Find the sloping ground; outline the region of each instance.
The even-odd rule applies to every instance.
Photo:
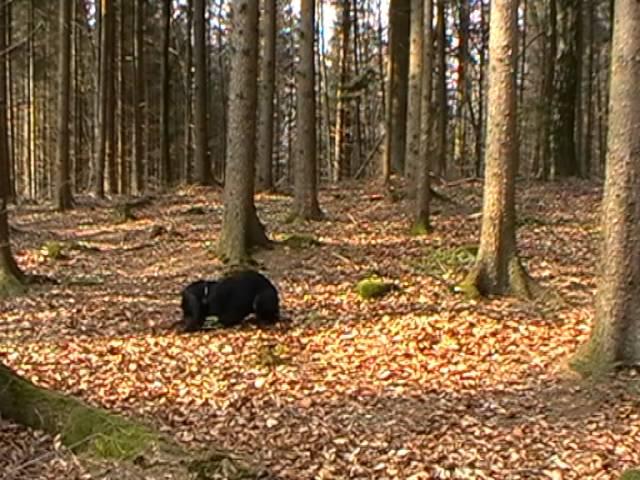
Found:
[[[531,304],[511,299],[469,301],[451,292],[460,267],[448,264],[436,249],[477,244],[481,193],[475,184],[460,185],[442,190],[464,206],[435,203],[434,234],[423,238],[407,237],[409,204],[384,201],[369,185],[323,191],[321,201],[330,221],[307,224],[284,224],[291,199],[281,196],[261,196],[258,200],[261,215],[276,240],[294,233],[312,234],[322,245],[299,249],[279,246],[256,257],[281,290],[287,323],[265,331],[250,327],[177,336],[168,329],[179,317],[179,292],[183,285],[197,278],[217,275],[221,267],[213,253],[221,218],[220,192],[198,189],[178,191],[136,211],[137,220],[116,224],[109,209],[82,207],[66,215],[23,209],[15,217],[18,260],[23,268],[63,280],[60,285],[35,287],[28,295],[0,304],[0,359],[40,385],[59,389],[113,410],[147,418],[182,442],[216,445],[252,455],[277,476],[288,479],[335,478],[444,478],[555,479],[616,478],[623,469],[640,464],[640,382],[633,371],[596,385],[578,380],[566,368],[566,362],[588,335],[593,301],[599,191],[591,184],[569,183],[544,185],[519,184],[519,247],[532,275],[550,289],[561,293],[567,303]],[[401,285],[401,289],[377,301],[360,300],[354,292],[354,284],[372,271]],[[65,240],[61,258],[52,261],[41,254],[40,245],[50,239]]]

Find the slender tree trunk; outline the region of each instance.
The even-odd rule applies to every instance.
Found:
[[[516,103],[517,3],[510,0],[494,0],[491,7],[489,56],[490,66],[488,101],[489,108],[486,169],[480,244],[476,263],[461,288],[469,293],[484,295],[512,293],[523,296],[531,296],[534,285],[518,259],[516,246],[515,171],[517,148]]]
[[[469,40],[469,3],[463,0],[459,7],[459,42],[457,76],[457,115],[455,128],[454,149],[454,162],[458,167],[460,171],[460,176],[464,178],[466,171],[466,160],[467,156],[466,147],[466,117],[465,112],[468,107],[468,80],[467,75]]]
[[[448,113],[446,74],[447,69],[446,58],[446,4],[445,0],[438,0],[437,5],[437,26],[436,35],[437,50],[436,54],[437,62],[436,95],[437,111],[435,141],[437,146],[436,169],[437,174],[443,177],[447,175],[447,135]]]
[[[194,127],[195,153],[195,167],[194,178],[196,182],[202,185],[211,185],[211,167],[208,149],[207,104],[207,75],[205,25],[205,0],[193,0],[194,12],[194,59],[195,93],[194,97],[195,107]]]
[[[552,143],[551,138],[553,118],[553,102],[548,100],[553,98],[555,79],[555,65],[557,50],[557,13],[556,0],[549,0],[549,9],[548,14],[549,30],[547,42],[546,68],[542,94],[541,99],[548,99],[544,106],[543,125],[544,130],[543,139],[543,147],[541,171],[537,175],[540,179],[547,180],[550,175],[552,156]]]
[[[21,291],[24,278],[22,273],[18,267],[12,254],[9,238],[8,209],[8,200],[10,188],[9,177],[9,167],[10,163],[8,139],[7,104],[6,62],[0,60],[0,297],[12,295]],[[7,48],[5,31],[6,25],[7,3],[0,5],[0,50],[4,52]]]
[[[387,131],[389,146],[384,153],[389,156],[388,162],[392,171],[398,173],[404,173],[404,166],[406,146],[406,128],[409,60],[410,2],[406,0],[391,0],[389,9],[390,13],[390,34],[389,47],[390,79],[388,103],[390,110],[390,116]]]
[[[423,15],[423,48],[421,102],[420,141],[420,154],[416,166],[416,195],[413,232],[418,233],[427,233],[430,229],[430,169],[433,152],[431,139],[432,119],[432,83],[433,63],[433,31],[432,27],[433,17],[433,0],[424,0]]]
[[[193,76],[192,72],[193,66],[193,48],[192,44],[193,36],[193,0],[188,0],[187,5],[187,20],[185,74],[185,111],[184,134],[185,139],[184,150],[184,165],[183,174],[186,183],[192,183],[193,139],[193,130],[192,126],[193,122]]]
[[[423,0],[410,0],[410,43],[408,91],[406,128],[407,136],[407,146],[404,164],[404,173],[411,181],[411,189],[415,188],[415,175],[417,171],[419,162],[423,160],[420,149],[421,141],[421,123],[422,79],[423,53],[423,21]]]
[[[104,197],[104,193],[105,167],[107,155],[107,145],[109,141],[108,118],[109,101],[110,65],[110,59],[111,55],[109,51],[111,44],[109,40],[113,14],[111,1],[105,0],[101,0],[100,17],[100,36],[99,49],[100,53],[99,76],[99,87],[97,93],[97,101],[98,121],[96,124],[97,131],[95,136],[97,143],[93,173],[93,191],[97,197]]]
[[[58,141],[55,194],[55,205],[60,210],[66,210],[72,207],[72,196],[69,163],[70,127],[70,84],[71,62],[71,3],[66,0],[59,0],[59,47],[58,70]],[[0,80],[0,84],[5,81],[4,75]]]
[[[145,180],[144,176],[145,166],[145,146],[143,128],[146,106],[145,102],[144,49],[144,6],[145,0],[132,0],[134,3],[134,52],[133,71],[134,81],[133,102],[134,106],[133,133],[133,177],[136,193],[141,194],[145,187]]]
[[[576,39],[578,28],[578,15],[577,0],[557,0],[559,7],[558,12],[559,24],[561,28],[555,65],[552,127],[552,166],[551,177],[554,178],[580,175],[578,159],[576,153],[576,107],[578,100],[579,83]]]
[[[231,4],[232,12],[232,34],[231,43],[234,47],[231,70],[229,113],[230,123],[228,145],[229,158],[226,163],[224,198],[225,207],[219,249],[221,256],[233,264],[242,263],[249,257],[251,247],[255,245],[267,245],[268,241],[264,229],[257,216],[253,198],[254,194],[255,166],[255,142],[246,140],[256,138],[257,75],[258,69],[258,3],[254,0],[233,0]]]
[[[170,128],[169,124],[170,110],[170,74],[169,51],[170,45],[172,0],[164,0],[163,5],[163,34],[162,57],[162,70],[161,74],[162,82],[161,105],[161,131],[160,164],[162,169],[161,174],[161,184],[168,186],[172,185],[174,181],[172,163],[170,156]]]
[[[619,366],[638,366],[640,362],[640,209],[640,135],[640,106],[637,101],[637,87],[640,83],[640,3],[635,0],[617,0],[616,5],[613,37],[610,94],[610,109],[605,188],[602,207],[602,250],[593,329],[589,343],[574,361],[574,366],[586,374],[597,374]]]
[[[349,126],[348,115],[348,108],[345,89],[347,83],[349,42],[351,23],[351,0],[342,0],[340,9],[341,11],[341,18],[340,27],[337,33],[339,37],[338,62],[338,84],[336,92],[337,101],[336,108],[335,139],[335,150],[333,158],[334,163],[331,169],[332,181],[335,182],[348,178],[351,170],[349,143],[347,139],[347,131]]]
[[[294,201],[292,217],[307,220],[321,219],[323,215],[318,204],[317,183],[316,116],[314,58],[314,48],[315,0],[301,0],[301,9],[299,33],[300,37],[299,60],[296,73],[297,81],[297,108],[294,189]]]
[[[273,189],[273,176],[272,172],[273,156],[274,114],[274,101],[276,65],[275,61],[276,47],[276,0],[264,0],[264,14],[262,18],[262,32],[264,38],[262,59],[260,64],[261,68],[261,80],[259,88],[257,155],[257,189],[261,191],[268,191]]]

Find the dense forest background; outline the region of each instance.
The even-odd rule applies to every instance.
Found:
[[[114,195],[163,189],[183,182],[222,182],[226,152],[230,58],[230,5],[221,1],[113,2],[71,1],[70,63],[69,174],[72,191]],[[316,34],[315,61],[319,181],[324,183],[384,174],[386,161],[393,172],[404,175],[409,74],[409,3],[400,1],[348,0],[316,3]],[[519,175],[547,179],[569,176],[603,176],[607,127],[608,81],[612,2],[551,0],[543,2],[522,1],[518,15],[518,94]],[[11,187],[15,199],[30,200],[53,199],[56,154],[61,134],[58,125],[59,65],[59,2],[9,2],[2,13],[5,28],[8,129],[11,154]],[[449,180],[482,175],[486,126],[489,1],[477,0],[455,4],[438,0],[434,17],[433,110],[433,174]],[[292,181],[293,138],[297,119],[295,104],[296,27],[300,10],[296,1],[263,2],[263,19],[274,15],[275,30],[264,19],[261,25],[261,60],[273,63],[273,78],[267,65],[260,73],[260,104],[272,101],[270,148],[272,175],[258,177],[259,188],[286,188]],[[201,57],[205,68],[204,86],[199,87],[196,64]],[[272,40],[275,56],[264,55]],[[392,107],[385,119],[385,102]],[[204,107],[204,125],[198,112]],[[204,142],[197,141],[203,127]]]

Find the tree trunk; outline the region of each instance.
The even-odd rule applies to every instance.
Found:
[[[573,364],[584,374],[597,374],[618,366],[640,366],[640,209],[640,135],[640,107],[637,101],[637,87],[640,82],[640,4],[635,0],[618,0],[616,4],[612,51],[609,128],[605,186],[602,209],[602,246],[599,277],[593,329],[590,340]]]
[[[113,15],[112,4],[106,0],[100,0],[100,39],[98,48],[99,52],[99,76],[96,105],[98,122],[96,124],[97,131],[95,136],[97,144],[94,161],[92,185],[94,194],[99,197],[104,197],[104,193],[105,167],[107,155],[107,145],[109,141],[108,118],[109,98],[109,84],[112,80],[110,62],[111,53],[110,52],[109,31],[112,27],[112,19]]]
[[[404,167],[406,144],[406,124],[408,87],[409,53],[410,7],[408,0],[391,0],[389,8],[390,22],[389,56],[390,68],[390,87],[388,93],[388,105],[390,115],[387,132],[388,138],[388,146],[385,150],[385,154],[389,157],[387,161],[394,173],[404,173]]]
[[[66,210],[72,207],[72,199],[69,162],[70,126],[70,82],[71,60],[71,3],[66,0],[59,0],[59,47],[58,70],[58,141],[55,194],[55,204],[58,210]],[[4,50],[4,35],[0,35],[0,50]],[[5,76],[1,76],[0,82],[1,84]]]
[[[577,90],[580,86],[577,81],[578,77],[578,68],[576,40],[578,27],[578,12],[576,0],[558,0],[558,22],[560,29],[555,67],[552,124],[552,164],[551,177],[554,178],[580,175],[579,163],[576,153],[576,120]]]
[[[10,188],[9,179],[10,152],[8,142],[7,101],[6,62],[0,60],[0,298],[20,293],[23,289],[24,277],[17,265],[11,251],[9,235],[8,212],[8,201]],[[5,40],[5,24],[7,3],[0,5],[0,48],[6,49]]]
[[[335,140],[334,149],[333,164],[331,169],[332,181],[335,182],[348,178],[350,174],[351,168],[350,162],[351,158],[347,133],[349,126],[347,93],[345,89],[347,83],[349,42],[351,23],[351,0],[342,0],[341,5],[341,20],[339,30],[336,32],[339,37],[338,62],[338,85],[336,91],[337,102],[336,107]]]
[[[257,150],[257,190],[262,191],[268,191],[273,189],[273,177],[272,173],[273,153],[274,117],[275,65],[276,41],[276,0],[264,0],[264,13],[262,18],[263,52],[261,63],[261,80],[259,90]]]
[[[194,177],[195,181],[202,185],[211,185],[211,167],[208,149],[207,106],[207,80],[205,12],[205,0],[193,0],[194,10],[193,16],[194,26],[194,61],[195,91],[194,100],[195,104],[194,133],[195,146],[194,157],[195,168]]]
[[[446,56],[446,2],[443,0],[438,0],[437,7],[437,29],[436,33],[437,53],[436,51],[437,63],[436,94],[437,111],[435,141],[437,148],[437,152],[435,169],[438,175],[445,177],[447,173],[447,135],[448,111],[446,73],[447,69]]]
[[[423,159],[420,154],[421,136],[421,112],[422,88],[423,44],[424,40],[423,35],[423,0],[411,0],[410,7],[410,45],[407,108],[406,129],[407,142],[406,155],[404,163],[404,173],[410,181],[412,190],[416,185],[415,179],[418,165]]]
[[[416,166],[416,194],[414,224],[412,229],[415,234],[427,233],[431,229],[430,220],[430,169],[433,152],[431,140],[432,116],[432,82],[433,60],[433,31],[432,27],[433,15],[433,0],[424,0],[423,13],[423,47],[421,103],[420,140],[420,154]]]
[[[256,0],[234,0],[231,5],[232,9],[232,23],[231,44],[235,47],[232,55],[229,105],[228,156],[225,174],[224,201],[225,208],[219,246],[219,252],[223,258],[233,264],[243,264],[249,257],[251,247],[255,245],[265,245],[269,243],[262,225],[258,220],[254,203],[255,151],[256,126],[258,43],[258,6]]]
[[[495,0],[491,5],[489,59],[488,125],[484,197],[480,244],[476,263],[460,288],[472,295],[513,294],[529,297],[532,293],[533,283],[517,258],[515,228],[515,168],[517,151],[516,104],[516,87],[515,76],[517,45],[517,2],[510,0]]]
[[[547,47],[543,89],[541,98],[547,100],[543,107],[543,118],[542,123],[544,132],[543,133],[542,162],[540,166],[540,170],[537,175],[540,179],[547,180],[550,175],[552,156],[552,143],[553,101],[548,101],[554,97],[555,71],[555,67],[557,48],[557,0],[550,0],[548,13],[549,31],[547,41]]]
[[[469,2],[461,2],[459,8],[459,40],[458,55],[457,78],[457,111],[455,128],[454,149],[454,163],[459,169],[461,177],[464,177],[466,173],[467,154],[466,149],[466,117],[465,112],[468,107],[467,102],[468,88],[467,67],[468,63],[469,23]]]
[[[133,57],[134,73],[134,89],[133,93],[134,113],[133,147],[134,151],[133,156],[133,177],[135,188],[135,192],[139,194],[143,192],[145,183],[144,173],[145,169],[145,147],[143,129],[146,105],[145,103],[144,48],[144,6],[145,0],[133,0],[134,4],[134,53]]]
[[[162,86],[161,99],[161,144],[160,148],[161,184],[167,186],[171,186],[174,182],[172,163],[170,156],[170,127],[169,123],[170,111],[170,73],[169,52],[170,44],[172,0],[164,0],[162,13],[163,25],[163,37],[162,54],[161,77]]]
[[[318,203],[317,183],[316,116],[315,89],[314,37],[315,15],[315,0],[301,0],[301,8],[299,32],[299,60],[296,72],[297,82],[297,109],[295,150],[294,200],[292,217],[304,220],[318,220],[323,216]]]

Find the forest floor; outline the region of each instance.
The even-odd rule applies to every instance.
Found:
[[[451,290],[472,257],[464,247],[478,243],[482,185],[467,183],[438,189],[459,204],[434,201],[434,234],[422,237],[408,236],[410,203],[383,199],[371,185],[356,184],[320,192],[327,222],[286,224],[291,198],[281,195],[258,195],[259,212],[274,240],[293,234],[312,235],[321,244],[298,248],[281,245],[255,254],[260,266],[280,289],[284,314],[290,321],[266,330],[249,325],[180,336],[169,328],[179,317],[180,288],[197,278],[218,276],[222,268],[214,253],[222,215],[221,191],[200,188],[178,189],[134,210],[135,220],[116,222],[112,209],[85,202],[63,215],[41,207],[21,207],[12,212],[14,252],[24,271],[56,277],[61,284],[34,286],[27,295],[0,303],[0,360],[41,386],[55,388],[111,410],[146,419],[187,445],[222,447],[247,455],[281,479],[558,479],[616,478],[623,469],[640,465],[640,375],[626,371],[598,384],[578,379],[566,364],[589,335],[595,284],[600,188],[585,182],[543,184],[522,182],[518,184],[519,218],[518,244],[527,269],[542,285],[561,294],[565,301],[527,302],[511,298],[468,300]],[[83,467],[52,438],[0,421],[0,470],[9,478],[81,478]],[[401,287],[379,300],[360,300],[353,286],[372,271]],[[61,242],[62,251],[42,247],[47,241]]]

